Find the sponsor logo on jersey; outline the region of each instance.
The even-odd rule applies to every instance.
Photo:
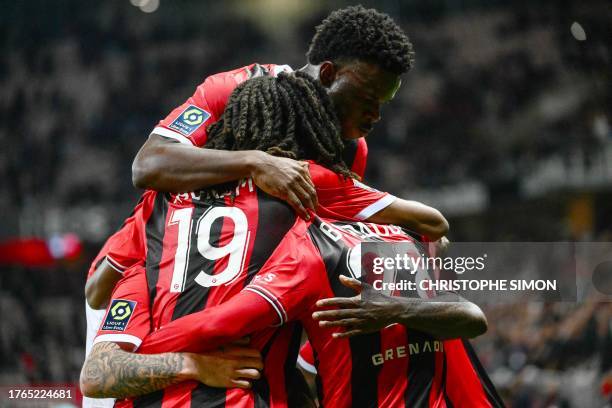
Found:
[[[380,353],[372,355],[372,362],[374,366],[377,366],[385,363],[385,361],[401,358],[406,358],[412,355],[416,355],[421,353],[444,352],[444,346],[442,341],[432,340],[433,341],[414,342],[392,348],[389,348]]]
[[[204,123],[209,119],[210,113],[200,108],[193,105],[189,105],[169,126],[169,128],[177,131],[187,136],[191,135],[195,131]]]
[[[124,331],[133,314],[137,304],[137,302],[123,299],[114,299],[108,311],[101,330]]]

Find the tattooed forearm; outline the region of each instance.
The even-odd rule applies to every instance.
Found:
[[[91,353],[86,360],[81,373],[81,389],[86,396],[97,398],[122,398],[142,395],[158,390],[187,379],[185,372],[185,356],[180,353],[167,353],[155,355],[142,355],[123,351],[117,344],[109,342],[103,342],[95,345]]]

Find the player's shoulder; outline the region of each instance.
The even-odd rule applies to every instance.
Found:
[[[321,165],[309,160],[308,162],[309,166],[309,172],[313,183],[318,190],[333,188],[352,182],[348,178],[333,171]]]
[[[308,259],[311,260],[314,255],[315,259],[318,254],[315,243],[309,233],[312,223],[311,221],[307,221],[299,217],[295,216],[294,222],[288,230],[275,250],[276,254],[288,259],[292,259],[299,263],[303,262]]]
[[[269,64],[253,63],[248,65],[235,69],[214,74],[207,77],[200,86],[206,88],[224,87],[225,86],[231,85],[235,86],[251,78],[262,76],[276,76],[282,72],[292,72],[292,68],[288,65],[278,64]]]
[[[194,95],[194,100],[204,106],[207,106],[211,111],[221,114],[230,95],[237,86],[247,80],[258,76],[269,75],[275,76],[284,71],[291,71],[291,67],[287,65],[255,63],[231,70],[218,73],[206,77],[202,83],[198,86]]]

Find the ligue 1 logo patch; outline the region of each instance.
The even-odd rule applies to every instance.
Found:
[[[211,115],[206,111],[193,105],[189,105],[168,127],[179,132],[187,136],[191,135],[196,130],[204,123],[206,122]]]
[[[107,314],[102,327],[102,330],[120,331],[124,331],[136,307],[137,302],[121,299],[114,299]]]

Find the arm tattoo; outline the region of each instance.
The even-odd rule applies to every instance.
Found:
[[[115,343],[103,342],[95,345],[82,370],[81,379],[82,384],[96,384],[96,393],[91,397],[100,398],[123,398],[141,395],[156,391],[185,380],[179,375],[184,366],[183,355],[179,353],[167,353],[155,355],[142,355],[124,351]]]

